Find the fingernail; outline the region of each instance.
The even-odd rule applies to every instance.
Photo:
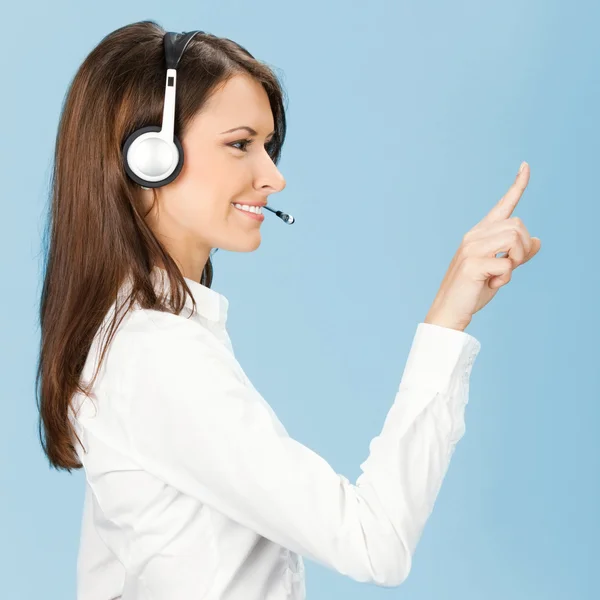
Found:
[[[525,161],[523,161],[520,166],[518,173],[520,174],[524,169],[527,164],[527,162]]]

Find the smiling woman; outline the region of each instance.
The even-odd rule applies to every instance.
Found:
[[[415,549],[447,470],[454,447],[462,435],[469,376],[480,343],[464,332],[420,322],[400,384],[380,434],[373,439],[359,479],[352,483],[309,447],[290,436],[269,404],[254,387],[238,361],[226,327],[230,301],[212,287],[211,248],[248,252],[260,245],[261,210],[270,194],[283,190],[286,180],[276,167],[285,135],[283,92],[273,72],[235,42],[198,31],[182,36],[145,21],[123,27],[105,37],[83,62],[68,91],[58,130],[51,204],[50,240],[40,309],[41,337],[38,383],[42,443],[51,465],[59,469],[85,469],[85,492],[77,570],[77,600],[226,600],[305,600],[304,556],[355,580],[387,587],[400,585],[409,574]],[[173,68],[170,52],[182,39],[185,44]],[[144,162],[153,147],[159,149],[157,160]],[[240,139],[240,126],[250,137]]]

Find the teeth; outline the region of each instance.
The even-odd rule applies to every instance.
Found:
[[[234,203],[232,203],[232,205],[239,209],[258,214],[262,214],[262,207],[260,206],[253,206]]]

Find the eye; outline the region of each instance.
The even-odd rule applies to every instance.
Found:
[[[249,139],[243,139],[245,140],[240,140],[232,143],[228,145],[242,151],[243,152],[247,152],[246,147],[252,144],[253,140]],[[244,148],[239,148],[235,145],[242,144]]]
[[[237,149],[243,152],[247,152],[246,148],[252,144],[254,140],[252,139],[242,139],[244,140],[239,140],[228,145]],[[268,148],[272,142],[272,137],[270,140],[265,143],[265,148]],[[244,146],[239,148],[235,145],[240,144]]]

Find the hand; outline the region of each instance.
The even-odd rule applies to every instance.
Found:
[[[511,280],[513,270],[531,259],[540,250],[541,242],[538,237],[531,237],[520,218],[511,216],[529,181],[529,164],[523,163],[522,168],[508,191],[484,218],[463,237],[461,245],[452,260],[434,301],[424,321],[463,331],[471,321],[473,315],[490,302],[500,288]],[[500,252],[508,253],[502,257],[495,257]]]

